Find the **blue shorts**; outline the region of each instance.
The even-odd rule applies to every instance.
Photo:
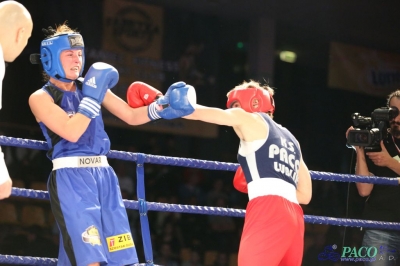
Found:
[[[113,169],[109,166],[102,167],[68,168],[57,169],[51,172],[48,182],[48,186],[52,211],[57,222],[60,232],[60,245],[58,261],[58,265],[66,266],[70,265],[85,266],[91,263],[99,262],[103,265],[114,266],[129,265],[139,263],[129,224],[125,207],[123,203],[117,177]]]

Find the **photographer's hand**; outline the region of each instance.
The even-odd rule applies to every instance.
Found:
[[[369,171],[366,161],[366,158],[363,147],[354,147],[357,151],[356,158],[356,165],[355,174],[358,175],[367,176],[372,175]],[[360,195],[360,196],[364,197],[369,196],[373,188],[374,184],[368,183],[361,183],[357,182],[356,185],[358,191]]]
[[[395,171],[394,168],[395,167],[399,164],[395,159],[391,157],[384,145],[383,141],[381,141],[380,144],[382,151],[378,152],[370,152],[366,153],[367,155],[375,165],[383,167],[387,167],[390,168]]]
[[[347,147],[349,148],[353,148],[356,152],[358,154],[362,153],[363,155],[364,149],[364,148],[360,146],[349,146],[347,143]],[[354,130],[354,128],[355,127],[351,126],[347,129],[346,134],[346,138],[347,140],[348,136],[350,130]]]
[[[355,129],[353,128],[355,127],[351,126],[347,129],[346,134],[346,138],[347,140],[348,136],[349,131]]]

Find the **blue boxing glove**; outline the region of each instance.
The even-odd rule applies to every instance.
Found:
[[[196,103],[196,95],[195,91],[193,87],[183,82],[178,82],[171,85],[165,95],[160,97],[156,101],[149,105],[148,110],[148,117],[152,120],[163,118],[168,120],[177,118],[189,115],[194,112],[194,107]]]
[[[83,98],[78,108],[78,112],[90,118],[93,118],[99,115],[101,107],[102,102],[108,89],[114,87],[117,83],[119,79],[119,74],[117,70],[112,66],[108,64],[100,62],[96,62],[89,69],[84,79],[82,88]]]

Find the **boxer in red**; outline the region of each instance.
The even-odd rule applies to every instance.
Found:
[[[299,143],[296,139],[287,129],[272,120],[275,107],[273,96],[274,90],[267,86],[261,86],[258,82],[250,81],[237,86],[227,94],[228,98],[226,110],[197,105],[194,112],[184,118],[204,121],[220,125],[231,126],[240,139],[240,144],[237,157],[240,164],[234,179],[234,187],[243,193],[248,193],[249,201],[246,210],[245,221],[238,254],[238,266],[254,265],[283,266],[300,266],[302,261],[304,241],[304,220],[302,208],[299,204],[308,204],[311,199],[311,177],[308,169],[303,160]]]

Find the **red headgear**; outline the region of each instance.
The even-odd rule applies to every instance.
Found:
[[[238,89],[231,91],[228,96],[227,108],[231,108],[233,103],[237,101],[240,103],[242,109],[248,112],[269,112],[274,113],[275,107],[274,100],[272,96],[267,90],[253,87],[247,87],[249,88]],[[254,108],[252,104],[253,99],[258,99],[258,107]]]

